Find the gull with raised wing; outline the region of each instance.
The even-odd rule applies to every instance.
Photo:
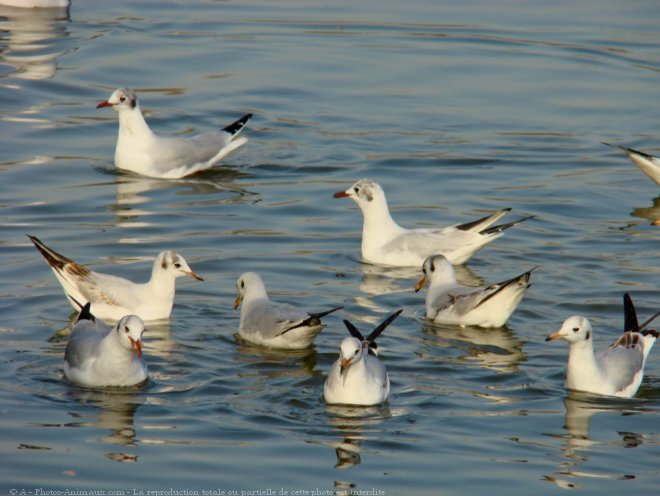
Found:
[[[391,322],[399,316],[403,310],[398,310],[378,325],[370,335],[365,338],[353,324],[346,320],[343,321],[352,336],[344,338],[340,344],[339,357],[331,367],[324,386],[324,400],[330,404],[342,404],[367,406],[381,404],[388,399],[390,391],[390,381],[384,365],[377,356],[377,346],[375,340]]]
[[[68,300],[75,309],[79,308],[77,302],[83,305],[88,302],[92,303],[95,315],[100,318],[116,321],[129,314],[134,314],[145,320],[157,320],[170,318],[175,295],[175,279],[181,276],[188,276],[203,282],[202,276],[192,271],[183,257],[172,251],[164,251],[159,254],[153,265],[151,278],[148,282],[140,284],[122,278],[93,271],[51,249],[34,236],[28,235],[53,271],[62,286]]]
[[[113,92],[109,99],[98,104],[97,108],[110,107],[117,111],[119,118],[119,128],[115,154],[116,168],[155,178],[181,178],[210,168],[249,140],[239,134],[253,114],[247,114],[219,131],[208,132],[188,137],[171,137],[159,136],[152,132],[143,117],[136,93],[129,88],[120,88]]]
[[[147,367],[142,358],[142,336],[144,329],[144,322],[137,315],[127,315],[121,318],[115,326],[111,327],[97,321],[90,310],[90,303],[86,303],[82,309],[65,348],[64,363],[64,375],[71,381],[82,386],[95,387],[126,387],[141,384],[149,377]]]
[[[507,208],[480,219],[464,224],[434,229],[423,228],[407,229],[398,225],[391,217],[384,191],[378,183],[369,179],[363,179],[353,184],[349,189],[335,193],[334,198],[351,198],[357,203],[364,215],[361,252],[364,260],[371,263],[395,266],[420,266],[428,256],[438,253],[443,253],[452,264],[463,264],[479,249],[501,236],[505,230],[534,216],[528,216],[513,222],[492,226],[512,209]]]
[[[640,326],[638,322],[635,309],[629,294],[624,293],[624,331],[610,347],[594,354],[592,326],[587,318],[582,316],[573,316],[566,319],[560,329],[547,337],[546,342],[564,338],[569,344],[569,353],[565,388],[603,395],[631,398],[637,391],[643,379],[645,362],[659,334],[656,330],[646,328],[660,313],[657,313]]]
[[[239,328],[239,336],[251,343],[273,348],[288,349],[301,349],[309,347],[318,333],[325,327],[319,319],[342,308],[341,306],[317,313],[308,313],[290,304],[274,302],[269,298],[262,279],[256,272],[248,272],[241,275],[237,281],[237,295],[234,305],[234,310],[242,304]]]
[[[529,281],[532,269],[514,278],[484,287],[470,287],[462,285],[456,280],[454,268],[444,255],[432,255],[425,260],[422,269],[424,275],[415,287],[416,293],[429,281],[429,287],[426,299],[426,317],[439,324],[445,324],[466,326],[470,325],[484,327],[499,327],[503,326],[517,307],[530,285]]]
[[[656,185],[660,185],[660,158],[637,150],[619,145],[615,145],[603,142],[603,144],[623,150],[632,162],[646,175],[656,183]]]

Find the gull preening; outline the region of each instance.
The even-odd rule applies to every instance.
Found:
[[[269,298],[262,279],[256,272],[248,272],[241,275],[237,281],[237,295],[234,305],[234,310],[242,304],[240,316],[239,335],[245,340],[252,343],[273,348],[290,349],[301,349],[309,347],[318,333],[325,327],[319,319],[342,308],[341,306],[317,313],[308,313],[290,304],[274,302]]]
[[[610,347],[594,354],[592,326],[587,318],[582,316],[572,316],[565,320],[560,330],[546,337],[546,342],[564,338],[569,344],[569,353],[565,386],[570,389],[605,395],[629,398],[635,395],[643,379],[645,362],[659,334],[656,330],[646,328],[660,313],[657,313],[640,326],[638,322],[635,309],[629,294],[624,293],[624,331]]]
[[[343,339],[339,348],[339,358],[332,365],[324,386],[324,400],[330,404],[342,404],[367,406],[381,404],[388,399],[390,391],[390,381],[384,365],[377,356],[377,347],[375,340],[391,322],[399,316],[403,310],[398,310],[387,318],[373,330],[370,335],[364,338],[357,328],[347,320],[343,321],[351,336]]]
[[[362,256],[365,261],[377,264],[396,266],[420,266],[428,256],[439,253],[443,253],[452,264],[463,264],[478,250],[501,236],[505,230],[534,216],[525,217],[509,223],[492,225],[512,209],[507,208],[480,219],[464,224],[434,229],[423,228],[407,229],[399,226],[391,217],[384,191],[379,184],[369,179],[363,179],[353,184],[349,189],[335,193],[334,198],[352,198],[358,205],[363,213]]]
[[[633,163],[635,163],[642,172],[656,183],[656,185],[660,185],[660,158],[637,150],[619,145],[615,145],[603,142],[603,144],[623,150]]]
[[[145,320],[157,320],[170,318],[175,295],[175,279],[181,276],[188,276],[203,282],[202,276],[192,271],[183,257],[172,251],[164,251],[159,254],[154,263],[150,280],[141,284],[122,278],[93,271],[51,249],[34,236],[28,235],[53,271],[61,285],[69,302],[76,309],[88,302],[92,303],[95,315],[100,318],[116,321],[129,314],[134,314]]]
[[[71,381],[77,384],[90,387],[126,387],[141,384],[148,378],[148,369],[142,358],[142,336],[144,329],[144,322],[137,315],[127,315],[121,318],[115,326],[111,327],[97,321],[90,310],[90,303],[86,303],[82,309],[65,348],[64,363],[64,375]]]
[[[181,178],[210,168],[231,153],[246,143],[248,139],[238,135],[253,114],[247,114],[219,131],[202,133],[191,137],[171,137],[159,136],[151,131],[141,112],[136,93],[129,88],[120,88],[113,92],[109,99],[98,104],[97,108],[110,107],[117,111],[119,118],[119,128],[115,154],[115,164],[117,168],[155,178]]]
[[[426,317],[432,319],[435,323],[466,326],[470,325],[484,327],[499,327],[503,326],[517,307],[530,285],[529,281],[532,269],[516,277],[484,287],[471,287],[460,284],[456,279],[454,268],[444,255],[432,255],[425,260],[422,269],[424,275],[415,287],[416,293],[429,281],[429,287],[426,298]]]

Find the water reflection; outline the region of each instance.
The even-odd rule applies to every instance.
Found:
[[[391,417],[390,404],[385,404],[368,407],[341,405],[326,405],[326,410],[329,416],[328,422],[339,440],[323,443],[323,444],[335,449],[335,462],[334,467],[338,469],[347,469],[361,463],[362,459],[361,454],[363,441],[369,438],[369,429],[377,429],[383,421]],[[342,485],[348,484],[341,481]],[[336,484],[341,482],[336,480]]]
[[[252,201],[255,193],[250,192],[233,183],[237,179],[247,175],[230,169],[219,169],[210,171],[195,178],[175,180],[154,179],[130,174],[115,173],[116,202],[111,207],[117,217],[116,226],[126,228],[143,228],[153,225],[146,218],[161,211],[154,204],[158,192],[172,189],[176,190],[176,196],[182,199],[187,199],[186,206],[194,202],[196,206],[217,205],[239,201],[244,198]],[[213,198],[203,202],[199,197],[213,195]]]
[[[660,195],[652,200],[652,206],[648,207],[638,207],[634,209],[631,213],[632,216],[641,218],[646,219],[653,225],[660,225]]]
[[[138,456],[129,452],[130,448],[138,445],[138,436],[134,420],[136,411],[145,401],[146,395],[137,389],[123,390],[100,390],[75,388],[67,395],[84,408],[84,412],[79,409],[69,413],[78,420],[68,425],[79,427],[89,427],[108,431],[98,439],[105,443],[118,447],[106,453],[106,457],[112,460],[124,463],[137,462]]]
[[[69,20],[69,12],[67,7],[30,9],[12,7],[0,5],[0,57],[3,62],[11,66],[14,70],[8,77],[21,79],[40,80],[53,78],[57,71],[57,58],[67,52],[62,46],[61,41],[69,35],[66,27]]]
[[[544,480],[551,482],[563,488],[581,488],[582,484],[576,482],[572,479],[566,479],[561,476],[573,478],[591,478],[624,480],[636,478],[634,474],[607,473],[590,471],[582,468],[590,458],[589,453],[603,445],[612,445],[611,441],[599,441],[590,438],[590,426],[591,418],[596,414],[604,412],[613,413],[617,415],[631,415],[642,412],[642,408],[639,403],[613,398],[608,398],[575,391],[570,391],[563,401],[565,409],[564,426],[566,434],[557,436],[564,440],[564,444],[561,448],[566,461],[562,463],[555,476],[545,476]],[[622,443],[625,448],[634,448],[640,446],[644,443],[644,434],[629,432],[618,432]]]
[[[435,336],[444,340],[451,340],[467,343],[471,346],[461,348],[466,352],[459,360],[475,361],[482,367],[499,372],[518,372],[519,364],[525,360],[526,356],[523,350],[523,341],[517,338],[507,326],[487,329],[473,326],[462,327],[437,324],[426,320],[422,325],[422,329],[425,334]]]

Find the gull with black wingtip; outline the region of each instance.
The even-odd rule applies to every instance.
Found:
[[[243,339],[251,343],[273,348],[288,349],[301,349],[309,347],[316,336],[324,326],[319,319],[342,308],[341,306],[317,313],[308,313],[290,304],[274,302],[269,297],[262,279],[256,272],[248,272],[241,275],[237,281],[237,295],[234,305],[234,310],[242,304],[240,317],[239,334]]]
[[[659,334],[656,330],[646,328],[660,313],[655,314],[640,326],[637,319],[635,308],[629,294],[624,293],[624,331],[614,343],[607,349],[594,353],[593,344],[593,333],[591,324],[587,318],[582,316],[572,316],[565,320],[561,328],[547,337],[546,342],[564,338],[569,344],[569,353],[565,386],[570,389],[611,396],[630,398],[635,395],[643,379],[645,362]]]
[[[529,281],[532,269],[516,277],[484,287],[470,287],[462,285],[456,280],[454,268],[444,255],[434,255],[427,258],[423,265],[422,269],[424,276],[415,287],[416,293],[429,281],[429,287],[426,299],[426,317],[439,324],[459,325],[463,326],[470,325],[484,327],[499,327],[503,326],[517,307],[530,285]]]
[[[89,302],[82,308],[65,348],[64,363],[64,375],[71,381],[79,385],[91,387],[128,387],[143,383],[148,377],[148,369],[142,358],[142,336],[144,329],[144,322],[137,315],[127,315],[121,318],[115,326],[111,327],[97,321],[91,311]]]
[[[55,274],[72,306],[77,309],[79,304],[92,303],[95,315],[102,319],[116,321],[128,314],[134,314],[145,320],[157,320],[170,318],[175,295],[175,281],[178,277],[187,276],[203,282],[201,275],[192,271],[183,257],[172,251],[164,251],[159,254],[153,265],[151,277],[148,282],[140,284],[116,276],[95,272],[51,249],[34,236],[27,235],[42,255]]]
[[[377,346],[375,340],[384,330],[387,326],[401,314],[403,310],[399,310],[389,316],[380,324],[365,338],[353,324],[347,320],[343,321],[351,336],[344,338],[340,344],[339,357],[331,367],[324,386],[324,400],[330,404],[340,404],[370,406],[380,404],[388,400],[390,389],[390,381],[384,365],[377,356]]]
[[[443,253],[452,264],[463,264],[478,250],[503,235],[505,230],[534,216],[525,217],[512,222],[498,225],[492,225],[509,212],[509,208],[501,210],[483,218],[464,224],[435,229],[422,228],[408,229],[399,226],[391,217],[384,191],[378,183],[369,179],[363,179],[353,184],[349,189],[335,193],[334,198],[351,198],[357,203],[363,214],[363,227],[361,252],[364,260],[371,263],[394,266],[420,266],[428,256],[439,253]]]
[[[117,111],[119,118],[119,128],[115,154],[115,164],[117,168],[150,177],[176,179],[209,169],[249,140],[239,134],[253,114],[247,114],[231,124],[218,131],[202,133],[189,137],[169,137],[157,135],[151,131],[142,114],[136,93],[129,88],[120,88],[113,92],[109,99],[98,104],[97,108],[109,107]]]

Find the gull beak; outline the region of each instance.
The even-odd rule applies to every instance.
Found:
[[[333,196],[333,198],[344,198],[349,197],[351,196],[344,191],[341,191],[336,193]]]
[[[556,332],[546,337],[545,342],[552,341],[559,339],[563,339],[564,337],[565,336],[561,335],[559,331]]]
[[[427,281],[425,277],[422,277],[422,279],[420,279],[414,287],[415,292],[419,292],[426,283]]]
[[[130,342],[132,346],[135,350],[138,357],[138,358],[142,358],[142,349],[141,340],[133,340],[135,339],[129,337]]]
[[[199,281],[204,281],[203,277],[196,273],[196,272],[191,271],[186,273],[189,276]]]
[[[96,108],[112,107],[112,103],[111,105],[108,101],[104,101],[100,103],[99,103]]]
[[[346,373],[351,364],[352,363],[350,358],[346,359],[342,358],[340,358],[340,377],[343,378],[343,383],[345,383],[346,377]]]
[[[233,308],[234,310],[238,308],[242,302],[242,298],[241,295],[237,295],[237,296],[234,303]]]

